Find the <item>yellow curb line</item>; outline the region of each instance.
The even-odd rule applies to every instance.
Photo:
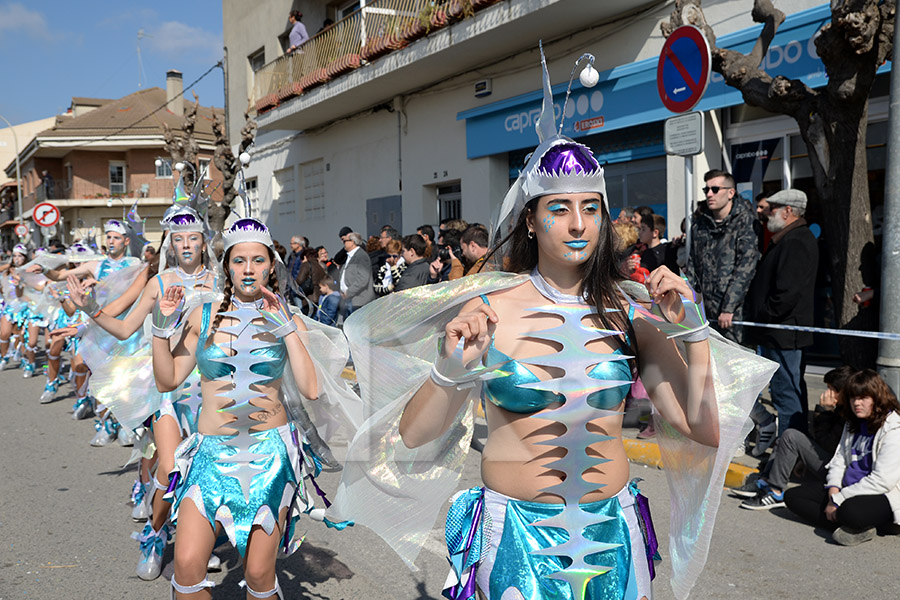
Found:
[[[663,465],[658,445],[656,442],[625,438],[623,442],[628,458],[632,462],[662,469]],[[733,488],[742,486],[750,474],[758,471],[755,469],[732,462],[727,471],[724,483],[725,487]],[[352,367],[345,367],[341,375],[343,379],[356,380],[356,374]]]
[[[664,468],[657,443],[634,439],[622,439],[629,461],[657,468]],[[751,473],[756,473],[756,469],[732,462],[727,470],[724,485],[730,488],[741,487]]]

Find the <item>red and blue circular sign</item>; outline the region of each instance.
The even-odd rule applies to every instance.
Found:
[[[659,94],[664,106],[673,112],[680,113],[690,111],[700,100],[708,87],[711,71],[711,59],[709,45],[701,30],[691,25],[684,25],[672,32],[666,41],[660,54],[657,70],[657,82]]]

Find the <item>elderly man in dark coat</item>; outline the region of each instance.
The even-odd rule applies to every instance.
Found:
[[[808,326],[813,326],[813,307],[818,249],[817,243],[804,218],[807,202],[806,194],[800,190],[788,189],[776,193],[768,198],[767,227],[773,236],[758,266],[744,305],[746,320],[760,323]],[[803,349],[813,344],[813,334],[808,332],[755,327],[747,327],[748,341],[758,344],[763,356],[779,363],[779,368],[770,382],[770,393],[778,414],[779,435],[789,428],[807,431],[807,399],[804,375]]]

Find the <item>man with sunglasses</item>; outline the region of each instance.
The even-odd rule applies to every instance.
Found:
[[[740,333],[732,323],[741,317],[741,306],[754,275],[759,255],[757,237],[754,228],[755,214],[749,203],[736,195],[735,180],[730,173],[719,170],[712,170],[703,175],[706,184],[703,190],[707,201],[695,213],[691,228],[691,246],[685,272],[694,289],[702,294],[710,324],[726,337],[738,342]]]
[[[781,190],[768,198],[767,227],[773,234],[771,241],[760,261],[747,297],[744,314],[749,321],[775,324],[812,326],[815,281],[818,262],[818,245],[804,218],[807,201],[806,194],[799,189]],[[804,366],[803,349],[813,344],[813,333],[750,327],[746,331],[748,341],[760,346],[761,355],[778,363],[780,367],[770,381],[770,394],[778,415],[778,435],[783,434],[786,429],[792,428],[807,432],[807,399],[803,376]]]

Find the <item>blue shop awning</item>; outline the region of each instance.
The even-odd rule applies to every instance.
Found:
[[[675,115],[663,106],[658,94],[656,81],[657,57],[617,67],[601,73],[599,83],[593,88],[584,88],[576,79],[567,108],[564,135],[575,138],[662,120]],[[457,119],[466,121],[467,156],[471,159],[537,146],[538,141],[534,126],[541,108],[542,90],[532,92],[458,113]],[[830,5],[826,4],[788,16],[777,33],[767,54],[763,67],[768,73],[801,80],[812,88],[824,86],[827,80],[824,67],[816,53],[815,35],[831,18]],[[710,110],[741,104],[743,100],[740,91],[725,84],[720,74],[713,73],[708,89],[695,110]],[[718,46],[745,53],[751,50],[761,30],[760,25],[717,38]],[[567,83],[553,87],[556,115],[561,111]],[[890,63],[885,63],[878,72],[890,71]]]

